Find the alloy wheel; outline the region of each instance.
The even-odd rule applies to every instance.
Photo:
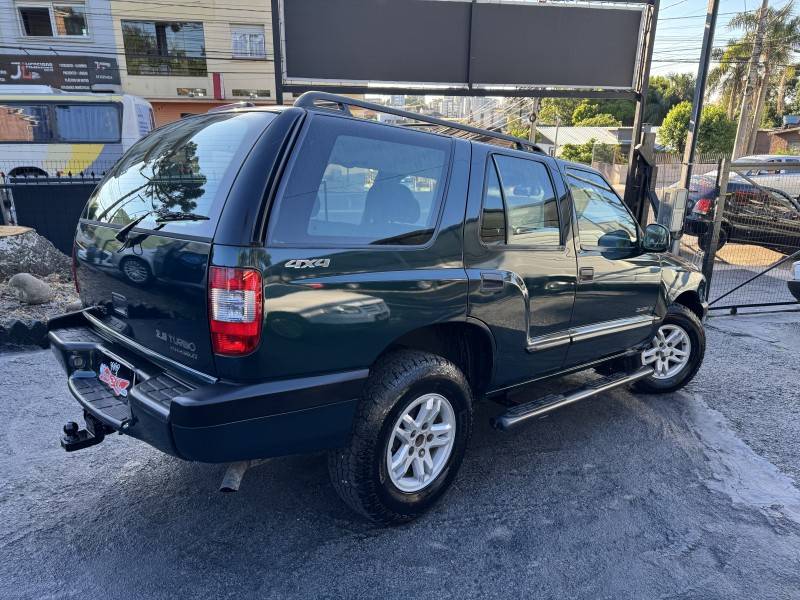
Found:
[[[437,393],[429,393],[417,398],[406,407],[393,426],[386,453],[386,466],[391,481],[400,491],[408,493],[418,492],[430,485],[444,469],[452,452],[456,431],[456,421],[454,409],[448,399]]]
[[[691,354],[691,341],[686,331],[678,325],[666,324],[659,328],[650,345],[641,355],[643,365],[652,367],[654,371],[653,377],[657,379],[667,379],[676,375],[688,364]]]

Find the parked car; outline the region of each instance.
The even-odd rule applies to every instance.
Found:
[[[786,165],[800,166],[800,156],[788,155],[752,155],[739,158],[736,162],[745,163],[763,163],[765,167],[756,169],[750,168],[742,173],[747,179],[734,173],[734,179],[740,179],[745,183],[748,179],[760,186],[779,190],[795,199],[800,198],[800,169],[786,169]]]
[[[74,256],[76,282],[85,310],[49,321],[51,347],[67,373],[68,387],[83,411],[86,428],[68,422],[61,441],[68,452],[99,443],[110,432],[122,432],[187,461],[226,462],[326,450],[333,486],[348,506],[383,524],[409,521],[430,507],[452,484],[470,439],[475,401],[506,398],[507,391],[585,369],[599,371],[590,383],[509,408],[492,421],[502,431],[564,406],[628,383],[647,393],[679,390],[697,373],[705,351],[706,281],[691,265],[668,253],[669,232],[655,223],[642,230],[608,182],[595,169],[548,157],[527,141],[452,123],[459,133],[480,134],[485,142],[355,118],[350,105],[442,124],[438,120],[329,94],[308,93],[292,106],[232,109],[194,117],[160,128],[132,148],[94,192],[79,223]],[[164,285],[158,276],[130,283],[117,267],[90,260],[95,244],[121,256],[138,255],[146,239],[174,248],[159,255],[177,265],[187,239],[193,242],[193,265],[202,264],[204,285]]]
[[[787,255],[800,250],[800,202],[781,190],[759,187],[746,182],[730,181],[727,188],[727,197],[719,235],[718,250],[730,241],[761,246]],[[709,249],[713,219],[713,209],[717,194],[715,184],[708,176],[692,178],[684,232],[698,237],[700,247],[705,251]]]

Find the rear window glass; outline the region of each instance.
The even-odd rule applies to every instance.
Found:
[[[245,112],[241,113],[221,113],[185,119],[159,129],[141,140],[130,149],[90,198],[84,216],[88,219],[123,226],[150,211],[161,208],[173,211],[189,212],[208,217],[210,220],[170,222],[162,225],[156,224],[154,215],[147,216],[137,227],[184,233],[204,237],[212,237],[221,208],[233,179],[246,155],[263,129],[275,117],[272,113]]]
[[[438,218],[451,144],[446,138],[379,125],[317,115],[303,143],[284,190],[270,220],[270,243],[311,246],[410,245],[424,244],[432,237]]]

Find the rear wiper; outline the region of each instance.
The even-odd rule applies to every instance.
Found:
[[[115,236],[116,240],[123,243],[121,250],[125,248],[127,242],[131,231],[146,218],[151,215],[156,215],[155,221],[158,225],[156,229],[160,229],[166,222],[185,221],[192,221],[209,220],[208,216],[190,212],[178,211],[172,211],[162,208],[148,211],[143,214],[121,228]]]

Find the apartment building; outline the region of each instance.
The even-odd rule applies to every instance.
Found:
[[[239,0],[177,0],[173,2],[161,2],[157,0],[111,0],[112,27],[117,47],[121,50],[120,60],[122,84],[125,91],[145,97],[153,104],[157,124],[170,122],[188,114],[203,113],[213,106],[243,100],[259,103],[275,103],[275,95],[270,3],[266,0],[256,3]]]

